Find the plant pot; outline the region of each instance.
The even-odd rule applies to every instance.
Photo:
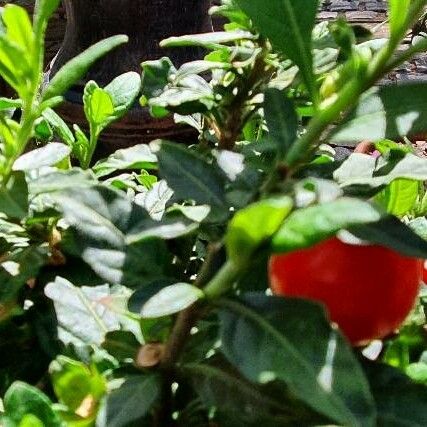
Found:
[[[170,36],[207,32],[212,30],[208,12],[211,0],[64,0],[67,14],[67,26],[64,41],[60,51],[51,65],[49,75],[52,76],[66,62],[93,44],[111,35],[124,34],[129,35],[129,43],[116,49],[94,65],[86,77],[66,96],[67,102],[61,107],[60,112],[67,121],[81,125],[85,123],[81,105],[81,97],[84,84],[91,79],[103,86],[122,73],[130,71],[140,72],[142,61],[157,59],[163,56],[169,56],[176,65],[200,58],[203,52],[198,49],[179,49],[167,50],[160,48],[159,44],[161,40]],[[178,128],[170,117],[163,120],[153,120],[143,108],[136,107],[121,121],[113,125],[103,133],[99,156],[117,149],[140,143],[148,142],[157,137],[185,137],[188,128]]]

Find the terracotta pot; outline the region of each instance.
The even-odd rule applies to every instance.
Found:
[[[64,0],[67,14],[67,24],[66,33],[62,47],[51,67],[49,74],[54,74],[61,65],[96,42],[109,36],[119,34],[129,35],[129,43],[112,52],[93,66],[86,78],[67,95],[67,100],[60,112],[68,122],[84,124],[81,103],[82,87],[87,80],[92,79],[101,85],[107,84],[115,77],[127,71],[141,71],[140,65],[142,61],[157,59],[163,56],[169,56],[176,65],[195,59],[201,58],[203,54],[199,49],[179,49],[167,50],[159,48],[159,42],[168,36],[207,32],[212,30],[208,12],[211,0]],[[104,155],[113,150],[140,143],[148,142],[157,137],[184,137],[189,130],[177,128],[170,117],[164,120],[152,120],[145,111],[136,107],[125,119],[109,128],[103,135],[99,155]]]

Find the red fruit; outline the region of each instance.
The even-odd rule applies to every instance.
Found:
[[[424,261],[423,264],[423,280],[426,285],[427,283],[427,261]]]
[[[356,245],[345,243],[334,237],[308,249],[298,251],[288,254],[273,256],[270,261],[269,274],[271,288],[274,294],[293,297],[300,297],[322,302],[328,310],[331,320],[337,323],[343,332],[353,344],[360,344],[389,335],[401,325],[413,307],[418,295],[422,274],[422,263],[419,259],[405,257],[390,249],[375,245]]]

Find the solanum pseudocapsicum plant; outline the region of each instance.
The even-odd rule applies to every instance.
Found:
[[[368,337],[353,337],[344,323],[341,328],[353,340],[380,338],[368,346],[353,348],[320,303],[299,298],[271,296],[267,267],[272,256],[297,257],[307,248],[301,264],[286,267],[286,275],[297,266],[307,287],[317,244],[345,246],[335,236],[361,244],[353,247],[364,266],[353,264],[344,251],[344,260],[350,267],[344,284],[332,281],[335,273],[343,274],[334,256],[320,258],[321,268],[349,312],[359,308],[373,324],[396,309],[399,324],[414,296],[405,292],[397,298],[400,283],[384,283],[394,270],[393,281],[408,276],[411,292],[417,289],[418,260],[427,258],[424,182],[427,178],[427,160],[390,141],[426,131],[426,83],[373,86],[392,69],[427,47],[424,39],[405,50],[398,49],[412,24],[423,14],[426,0],[390,0],[390,39],[377,41],[341,20],[315,25],[318,0],[225,0],[211,11],[229,19],[224,32],[167,39],[164,47],[200,46],[208,50],[204,59],[176,68],[167,58],[143,63],[141,103],[157,116],[175,113],[177,122],[191,124],[199,131],[199,143],[187,146],[163,140],[122,150],[91,166],[92,152],[102,129],[133,104],[140,82],[101,89],[91,82],[86,89],[86,112],[90,125],[89,139],[78,127],[73,134],[52,110],[70,85],[83,74],[91,62],[124,39],[120,37],[100,44],[70,63],[43,90],[40,86],[44,27],[59,1],[39,0],[33,25],[21,7],[8,6],[0,12],[0,74],[17,91],[18,99],[0,99],[0,138],[2,151],[0,297],[0,424],[7,426],[279,426],[295,425],[392,426],[424,426],[427,422],[425,291],[400,332],[384,337],[397,318],[385,322]],[[332,144],[356,145],[362,138],[374,141],[381,156],[354,154],[344,161],[335,160]],[[51,133],[71,146],[53,142],[21,155],[31,138]],[[372,265],[371,289],[376,286],[375,300],[365,301],[364,284],[353,280],[368,274]],[[348,321],[352,331],[360,331],[360,312]],[[350,284],[360,300],[350,302],[343,287]],[[71,166],[72,154],[85,170]]]

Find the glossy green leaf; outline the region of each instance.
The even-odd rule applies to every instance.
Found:
[[[406,136],[420,134],[427,130],[427,83],[416,83],[381,86],[371,89],[361,97],[356,106],[340,123],[331,135],[330,142],[341,145],[354,145],[363,140],[374,141],[384,139],[396,139]]]
[[[6,414],[17,426],[26,417],[24,416],[32,415],[42,422],[43,426],[48,427],[61,427],[62,423],[53,410],[52,404],[47,396],[38,389],[22,382],[14,382],[4,396],[4,406]]]
[[[281,388],[285,392],[286,388],[298,399],[308,405],[313,409],[341,425],[354,425],[375,426],[375,409],[369,387],[361,369],[350,348],[337,330],[331,329],[323,311],[318,305],[304,300],[269,297],[261,293],[246,295],[242,301],[223,301],[223,308],[220,313],[222,351],[230,362],[249,380],[262,385],[277,381],[282,384]],[[304,321],[300,321],[303,312]]]
[[[357,185],[366,185],[372,188],[376,188],[390,184],[397,179],[401,179],[421,181],[427,180],[427,159],[410,153],[396,159],[385,162],[383,161],[379,162],[371,156],[364,154],[357,153],[351,155],[334,173],[334,177],[342,187]]]
[[[234,43],[243,40],[248,40],[255,39],[255,37],[252,33],[244,31],[228,31],[226,32],[212,32],[204,34],[188,35],[176,37],[171,37],[162,41],[160,46],[170,48],[176,47],[195,46],[204,47],[204,48],[213,50],[224,47],[224,44]]]
[[[389,213],[396,216],[401,217],[411,213],[415,207],[420,191],[420,182],[406,179],[397,179],[385,188],[382,192],[377,195],[376,199],[385,209]]]
[[[236,214],[229,224],[227,233],[225,239],[228,256],[237,263],[247,261],[250,256],[273,236],[278,230],[287,216],[289,215],[293,207],[292,199],[288,197],[266,199],[251,205]]]
[[[186,283],[176,283],[176,284],[166,287],[161,290],[155,295],[153,296],[143,305],[140,313],[143,318],[159,318],[177,313],[189,307],[204,297],[203,292],[198,288]]]
[[[300,209],[291,214],[284,222],[282,226],[272,240],[272,250],[276,253],[286,252],[308,247],[313,245],[336,234],[340,229],[345,229],[358,224],[365,224],[374,223],[380,220],[384,215],[380,210],[369,203],[358,199],[342,198],[335,201]]]

